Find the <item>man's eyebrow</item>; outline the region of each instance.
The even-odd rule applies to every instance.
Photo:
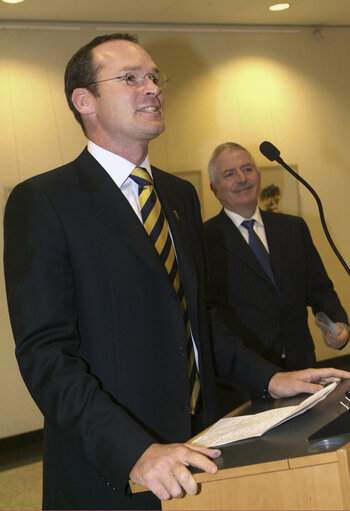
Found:
[[[119,74],[121,72],[134,71],[138,71],[142,70],[142,68],[141,66],[137,66],[127,65],[123,67],[119,70]],[[158,73],[160,72],[158,68],[159,67],[153,67],[152,70],[153,73]]]
[[[232,167],[224,169],[224,172],[225,174],[229,172],[236,171],[237,169],[237,168],[241,169],[249,167],[256,168],[254,164],[252,163],[245,163],[240,166],[241,167]]]

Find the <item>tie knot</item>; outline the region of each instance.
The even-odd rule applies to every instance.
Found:
[[[250,220],[245,220],[240,224],[242,225],[249,231],[253,230],[254,222],[255,224],[255,219],[248,219]]]
[[[141,167],[135,167],[133,171],[131,172],[130,177],[132,179],[139,185],[139,187],[143,188],[146,186],[152,186],[153,182],[151,177],[147,171],[147,170]]]

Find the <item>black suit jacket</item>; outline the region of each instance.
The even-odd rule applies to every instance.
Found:
[[[44,509],[117,509],[158,507],[150,494],[128,496],[126,490],[130,471],[141,454],[154,442],[186,441],[192,435],[189,408],[189,390],[184,327],[180,304],[158,255],[142,225],[122,193],[110,177],[92,156],[85,150],[74,162],[26,181],[15,188],[7,203],[4,226],[5,240],[4,262],[9,309],[19,366],[26,384],[45,417],[44,490]],[[214,315],[211,321],[215,335],[214,347],[210,340],[205,291],[206,278],[203,234],[198,199],[193,187],[187,182],[153,168],[154,183],[171,229],[188,306],[192,330],[199,354],[204,426],[217,419],[214,383],[215,367],[224,379],[244,381],[253,390],[261,391],[277,368],[260,360],[237,339],[233,339]]]
[[[270,253],[271,263],[282,297],[282,304],[275,288],[238,229],[223,210],[219,214],[205,223],[205,234],[208,248],[210,267],[210,291],[212,299],[225,323],[244,340],[245,344],[265,358],[276,363],[280,360],[282,349],[285,350],[289,369],[300,369],[316,366],[314,346],[307,322],[307,306],[311,307],[314,313],[325,311],[333,321],[348,323],[347,316],[340,302],[311,238],[307,225],[302,218],[289,215],[261,211]]]

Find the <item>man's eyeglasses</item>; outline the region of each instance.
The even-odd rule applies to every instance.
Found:
[[[112,78],[91,82],[83,86],[86,87],[91,85],[114,80],[122,81],[122,82],[131,87],[139,88],[144,86],[146,78],[147,78],[160,89],[164,89],[166,85],[169,80],[165,75],[161,74],[156,75],[152,73],[147,73],[143,75],[136,73],[131,73],[129,72],[124,75],[118,76]]]

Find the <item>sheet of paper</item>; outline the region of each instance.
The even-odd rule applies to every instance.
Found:
[[[298,405],[273,409],[253,415],[238,416],[221,419],[216,423],[205,433],[193,441],[191,444],[211,447],[223,445],[240,440],[261,436],[269,430],[302,413],[314,406],[318,402],[325,398],[336,386],[338,382],[334,382],[304,400]]]

